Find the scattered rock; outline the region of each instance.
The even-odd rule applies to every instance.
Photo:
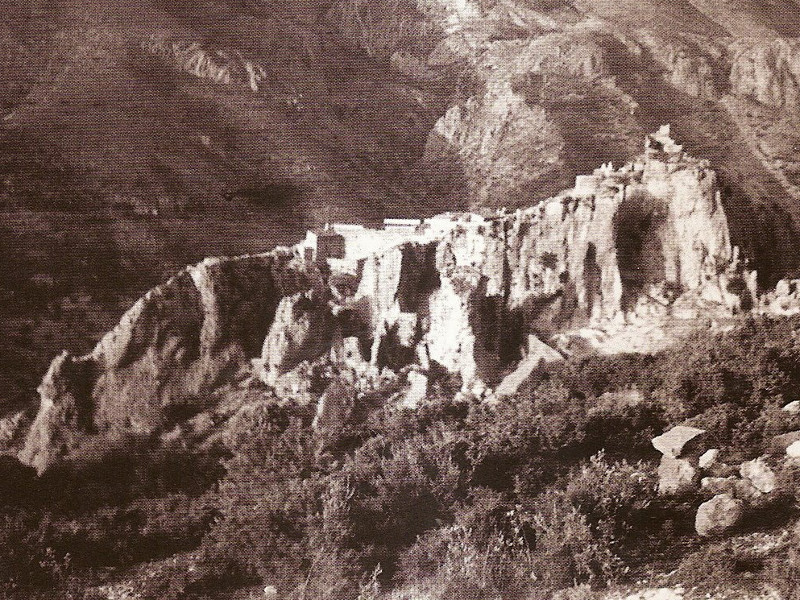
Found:
[[[278,595],[277,589],[273,586],[269,585],[264,588],[264,598],[267,600],[273,600],[277,599]]]
[[[771,449],[774,453],[781,454],[787,451],[788,447],[789,447],[796,442],[800,441],[800,430],[778,435],[773,437],[771,443]]]
[[[719,449],[711,449],[700,455],[698,463],[699,467],[704,470],[708,470],[718,462],[719,454]]]
[[[428,389],[428,378],[425,374],[413,370],[408,373],[407,379],[409,386],[404,396],[402,404],[403,408],[415,408],[426,398]]]
[[[540,340],[534,335],[528,335],[528,353],[522,360],[514,371],[505,377],[497,388],[496,391],[497,396],[512,396],[517,393],[522,384],[526,382],[532,375],[538,367],[545,363],[562,361],[563,357],[558,352]]]
[[[798,440],[789,445],[786,449],[786,455],[791,458],[800,458],[800,440]]]
[[[734,498],[729,494],[719,494],[710,500],[701,504],[698,510],[695,520],[695,528],[698,534],[705,537],[722,535],[737,525],[741,519],[743,512],[743,501]]]
[[[800,414],[800,401],[795,400],[785,405],[782,410],[790,414]]]
[[[652,440],[653,446],[666,457],[669,457],[674,459],[692,451],[705,433],[705,430],[693,427],[685,426],[677,426]]]
[[[762,457],[760,458],[742,463],[740,467],[740,473],[742,477],[750,481],[755,488],[763,493],[770,493],[776,488],[776,476],[774,472]]]
[[[698,474],[696,469],[685,459],[678,459],[667,456],[663,456],[658,469],[659,485],[659,494],[664,495],[677,495],[695,490],[698,482]]]
[[[735,466],[729,465],[723,462],[719,462],[711,467],[708,471],[709,476],[718,477],[722,477],[737,476],[739,472]]]
[[[760,503],[764,497],[764,493],[759,490],[747,479],[735,479],[733,495],[737,498],[751,505],[756,505]]]

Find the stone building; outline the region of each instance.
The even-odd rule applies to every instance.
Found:
[[[336,231],[326,224],[324,229],[309,230],[306,235],[304,245],[304,256],[308,261],[324,262],[329,258],[340,259],[344,259],[346,252],[346,245],[344,236]]]

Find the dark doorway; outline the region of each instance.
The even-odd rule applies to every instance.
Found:
[[[617,259],[622,285],[622,310],[627,311],[632,309],[641,295],[649,285],[665,280],[664,258],[660,231],[666,220],[666,210],[660,201],[645,193],[633,193],[622,202],[614,219],[614,237],[617,254]]]
[[[584,262],[584,283],[586,295],[586,304],[587,318],[591,319],[595,304],[600,305],[602,298],[602,287],[601,270],[597,262],[597,252],[595,244],[590,242],[588,246]]]

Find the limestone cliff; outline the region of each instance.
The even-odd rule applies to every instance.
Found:
[[[40,409],[28,435],[21,459],[42,472],[59,456],[70,453],[85,435],[113,432],[152,433],[184,415],[197,413],[205,408],[210,393],[259,352],[281,298],[308,287],[310,275],[287,249],[278,249],[267,254],[227,259],[209,259],[185,270],[149,292],[134,305],[88,355],[77,357],[65,352],[55,359],[38,389],[41,400]]]
[[[58,356],[39,387],[41,405],[21,457],[41,471],[94,435],[129,433],[151,435],[214,407],[220,389],[247,375],[268,385],[276,395],[305,402],[323,399],[323,416],[344,408],[349,415],[398,393],[411,405],[423,397],[430,378],[444,372],[461,380],[463,389],[485,394],[528,353],[551,358],[559,353],[531,346],[530,340],[561,335],[635,336],[646,350],[649,337],[631,329],[643,318],[655,328],[663,345],[669,319],[733,313],[752,306],[753,281],[743,273],[731,244],[715,176],[707,162],[687,156],[665,128],[648,137],[645,153],[618,170],[608,164],[576,180],[574,187],[526,209],[478,214],[443,214],[402,230],[373,230],[350,226],[328,234],[342,237],[346,258],[327,259],[301,245],[261,255],[208,260],[186,269],[139,300],[86,357]],[[533,372],[539,359],[532,357],[501,388],[507,391]]]
[[[473,68],[479,82],[476,94],[449,109],[430,134],[426,148],[426,160],[433,161],[451,151],[453,163],[450,168],[462,172],[474,205],[496,205],[499,197],[509,205],[523,205],[528,202],[533,189],[545,196],[565,188],[571,178],[571,169],[567,163],[565,138],[550,105],[567,103],[587,92],[614,96],[611,101],[622,101],[618,93],[604,83],[603,49],[588,36],[578,37],[553,33],[532,39],[490,43]]]
[[[372,283],[360,292],[371,297],[373,314],[383,315],[375,324],[375,344],[387,343],[392,329],[409,309],[401,306],[404,293],[399,284],[410,271],[429,282],[438,277],[439,285],[421,302],[417,299],[416,341],[423,347],[409,356],[422,353],[469,382],[478,379],[495,380],[504,367],[519,357],[528,333],[555,333],[570,328],[623,321],[637,312],[666,314],[674,298],[718,283],[720,275],[733,267],[734,258],[724,211],[717,188],[716,177],[707,162],[687,157],[665,129],[651,137],[646,155],[620,169],[600,168],[592,175],[579,177],[575,187],[533,207],[490,216],[462,219],[436,243],[436,270],[424,275],[424,263],[400,260],[412,249],[395,249],[375,259],[368,281],[382,280],[383,287],[371,293]],[[736,311],[743,300],[725,291],[718,295],[718,303]]]

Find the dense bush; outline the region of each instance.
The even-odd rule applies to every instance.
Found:
[[[15,486],[0,498],[0,592],[10,597],[33,597],[38,589],[67,585],[75,575],[99,569],[124,567],[137,562],[165,557],[197,546],[217,515],[216,500],[210,490],[221,472],[217,462],[219,454],[212,449],[201,455],[176,450],[156,452],[146,441],[128,444],[128,452],[114,451],[97,464],[64,465],[37,479],[25,468],[8,460],[3,463],[6,471],[15,476]]]
[[[101,567],[120,567],[177,553],[185,558],[162,566],[147,581],[146,598],[200,598],[232,585],[275,585],[283,595],[307,598],[375,598],[382,586],[427,584],[440,597],[539,598],[573,585],[576,595],[589,593],[582,583],[596,587],[637,574],[657,555],[689,579],[713,584],[701,567],[710,557],[723,562],[723,577],[748,566],[717,544],[701,549],[693,533],[693,505],[656,497],[656,454],[649,441],[672,424],[685,421],[703,427],[730,456],[745,447],[756,453],[776,433],[800,428],[800,420],[780,410],[783,404],[800,396],[800,354],[792,323],[752,320],[744,328],[705,340],[701,337],[652,357],[594,357],[577,359],[549,368],[516,397],[491,403],[454,395],[455,382],[445,380],[419,409],[376,408],[360,422],[341,425],[348,445],[324,449],[312,427],[314,407],[267,401],[239,415],[227,439],[227,450],[198,455],[187,452],[154,453],[147,440],[129,443],[97,464],[65,466],[38,480],[15,464],[4,465],[20,476],[22,494],[9,493],[0,514],[0,573],[16,574],[3,580],[4,590],[68,585],[75,575]],[[790,519],[797,497],[797,469],[787,467],[779,471],[779,489],[766,513]],[[756,566],[789,590],[797,578],[794,552],[784,557],[762,561]]]
[[[630,534],[636,530],[638,535],[645,533],[641,518],[648,513],[656,498],[657,479],[653,467],[644,463],[632,465],[624,461],[609,463],[601,451],[573,472],[566,486],[566,494],[572,504],[580,509],[591,525],[596,538],[613,554],[619,554],[618,549],[627,539]]]
[[[532,393],[492,405],[470,400],[432,402],[415,411],[388,408],[375,412],[361,428],[359,445],[345,452],[321,454],[309,425],[312,415],[307,408],[264,406],[241,423],[237,449],[219,488],[221,519],[204,541],[209,586],[228,579],[258,580],[307,597],[348,597],[364,586],[364,577],[379,570],[376,585],[427,579],[444,586],[468,587],[501,597],[516,597],[532,589],[552,589],[578,581],[601,583],[625,575],[626,545],[634,528],[653,515],[653,467],[643,463],[631,464],[596,453],[618,433],[617,450],[643,443],[636,438],[659,429],[658,412],[649,407],[607,407],[596,414],[591,412],[592,399],[574,397],[562,384],[551,380]],[[619,424],[617,431],[589,432],[598,419]]]
[[[789,545],[784,552],[778,553],[767,560],[765,566],[765,577],[779,592],[787,600],[800,600],[800,525],[796,524],[789,539]]]

